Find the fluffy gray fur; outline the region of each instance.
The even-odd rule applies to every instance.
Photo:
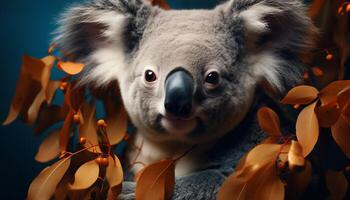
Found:
[[[55,41],[66,51],[73,54],[81,61],[88,65],[81,77],[81,84],[91,84],[102,87],[112,81],[117,80],[119,84],[123,101],[130,118],[141,134],[157,142],[179,142],[189,144],[205,145],[209,142],[217,141],[218,145],[205,154],[209,159],[208,168],[177,178],[174,199],[215,199],[215,195],[225,178],[232,172],[240,157],[261,140],[262,135],[254,119],[255,114],[247,115],[252,106],[257,86],[265,80],[281,94],[288,88],[300,81],[304,69],[296,54],[310,45],[309,34],[313,29],[310,19],[306,17],[304,5],[298,0],[230,0],[212,10],[180,10],[164,11],[141,0],[94,0],[81,5],[74,5],[63,14]],[[193,115],[201,121],[194,129],[180,136],[173,134],[159,121],[164,111],[162,107],[164,99],[164,81],[170,71],[181,66],[190,72],[195,80],[195,90],[194,94],[195,110]],[[212,70],[218,71],[221,75],[221,82],[218,88],[210,89],[204,84],[205,74]],[[135,183],[125,181],[121,199],[133,199]],[[146,69],[152,69],[157,75],[157,82],[151,85],[144,82],[143,75]]]

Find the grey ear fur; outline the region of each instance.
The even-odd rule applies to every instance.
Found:
[[[311,20],[307,15],[306,8],[304,4],[299,0],[230,0],[221,7],[226,18],[241,21],[244,28],[244,38],[246,49],[245,55],[250,57],[246,60],[251,60],[253,78],[261,81],[265,80],[275,88],[277,93],[281,95],[288,89],[301,81],[304,70],[304,66],[298,58],[299,54],[312,48],[313,44],[313,37],[317,31]]]
[[[137,47],[138,43],[141,38],[148,19],[152,12],[152,6],[142,0],[92,0],[80,5],[73,5],[65,12],[62,15],[59,22],[59,27],[55,33],[56,36],[53,41],[65,52],[72,55],[78,60],[88,65],[81,77],[81,83],[93,82],[96,85],[106,85],[110,80],[116,79],[115,75],[125,67],[126,54],[131,52]]]
[[[253,40],[255,43],[255,48],[261,46],[261,48],[269,48],[287,50],[293,52],[299,52],[304,49],[312,46],[313,42],[310,36],[316,32],[316,29],[307,15],[306,7],[301,0],[231,0],[226,8],[229,15],[236,15],[242,20],[246,28],[247,39]]]

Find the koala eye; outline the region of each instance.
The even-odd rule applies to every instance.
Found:
[[[154,72],[151,70],[146,70],[145,73],[145,80],[148,82],[153,82],[157,80],[157,76],[156,76],[155,72]]]
[[[205,81],[205,85],[206,83],[209,87],[214,88],[218,86],[220,82],[220,74],[218,72],[214,71],[210,72],[206,75]]]

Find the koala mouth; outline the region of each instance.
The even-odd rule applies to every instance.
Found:
[[[185,118],[181,118],[169,116],[161,116],[161,118],[160,122],[162,126],[167,132],[177,134],[187,134],[194,130],[197,126],[197,121],[198,121],[195,117]]]

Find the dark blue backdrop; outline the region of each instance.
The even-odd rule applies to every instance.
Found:
[[[65,0],[32,0],[28,1],[18,0],[10,0],[5,2],[1,0],[0,15],[0,41],[0,73],[1,77],[0,94],[0,120],[3,121],[7,115],[9,106],[11,102],[19,72],[20,66],[21,56],[25,54],[40,58],[46,55],[46,51],[51,37],[50,33],[54,30],[56,19],[59,13],[73,1]],[[35,177],[44,166],[34,161],[34,157],[42,138],[32,136],[31,128],[16,120],[16,122],[6,127],[0,127],[0,149],[2,154],[1,159],[0,178],[1,186],[0,199],[25,199],[26,193],[31,180]],[[183,8],[209,8],[215,6],[218,0],[168,0],[171,6],[176,9]]]

